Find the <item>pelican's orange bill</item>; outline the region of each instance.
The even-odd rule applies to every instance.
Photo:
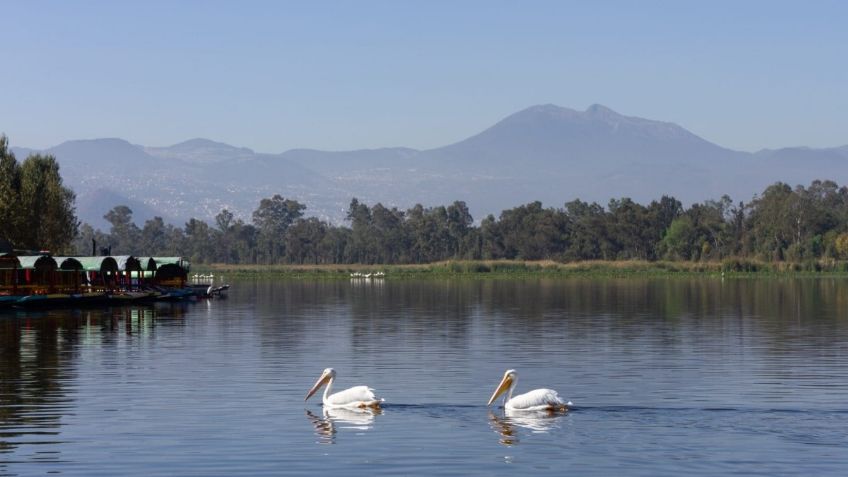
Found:
[[[313,386],[308,392],[304,400],[306,401],[320,389],[326,383],[330,376],[329,374],[322,374],[321,376]]]
[[[512,384],[512,377],[508,374],[506,374],[494,392],[487,404],[487,406],[492,404],[499,396],[509,389]]]

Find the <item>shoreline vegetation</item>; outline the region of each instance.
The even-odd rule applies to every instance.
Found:
[[[281,264],[267,265],[223,264],[206,264],[196,266],[197,270],[204,273],[224,274],[228,277],[246,278],[257,277],[286,278],[321,278],[336,279],[351,278],[352,273],[371,273],[384,272],[387,278],[418,278],[477,277],[481,278],[568,277],[705,276],[740,276],[829,275],[848,276],[848,261],[822,260],[793,263],[785,262],[770,262],[742,259],[727,259],[722,261],[689,262],[681,261],[655,261],[633,260],[609,261],[598,260],[561,263],[550,260],[529,261],[515,260],[452,260],[423,264],[328,264],[306,265]]]

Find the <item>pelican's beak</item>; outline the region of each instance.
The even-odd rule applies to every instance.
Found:
[[[325,384],[329,381],[330,375],[324,372],[321,376],[313,386],[308,392],[304,400],[305,401],[307,400]]]
[[[487,404],[489,407],[499,396],[505,392],[512,386],[513,380],[511,376],[506,374],[494,392]]]

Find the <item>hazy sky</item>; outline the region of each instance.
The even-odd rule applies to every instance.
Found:
[[[351,2],[167,1],[4,2],[0,8],[0,128],[15,146],[47,147],[72,138],[119,137],[144,145],[166,145],[201,136],[270,153],[293,148],[348,149],[397,145],[424,148],[448,144],[482,130],[507,115],[534,104],[551,103],[581,109],[598,102],[625,114],[675,122],[722,146],[746,150],[797,145],[832,146],[848,144],[848,1],[738,1],[502,2],[490,1]]]

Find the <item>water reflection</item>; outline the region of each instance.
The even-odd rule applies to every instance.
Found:
[[[561,421],[567,414],[566,412],[550,412],[546,411],[532,412],[518,412],[511,410],[504,410],[503,416],[490,411],[489,416],[490,426],[496,433],[500,435],[499,443],[506,446],[513,446],[520,442],[518,429],[523,429],[532,433],[548,433],[560,427]]]
[[[349,429],[359,431],[366,431],[372,428],[375,420],[375,416],[382,414],[382,409],[372,409],[368,408],[362,409],[332,408],[323,408],[321,416],[316,415],[309,410],[305,411],[308,418],[314,427],[316,435],[318,438],[317,444],[335,444],[336,435],[339,429]]]
[[[101,351],[120,346],[128,340],[146,340],[154,335],[158,315],[164,313],[178,322],[185,310],[179,306],[155,307],[126,306],[128,307],[51,310],[6,310],[0,314],[0,474],[4,473],[7,462],[3,455],[16,453],[21,447],[38,446],[31,451],[39,463],[64,461],[61,452],[51,449],[64,443],[62,436],[63,418],[74,414],[74,385],[78,378],[77,363],[85,350],[95,348]]]
[[[437,474],[435,463],[452,474],[503,472],[492,457],[511,454],[513,474],[568,468],[580,474],[608,475],[626,467],[645,475],[685,473],[679,464],[713,458],[729,472],[780,474],[789,459],[844,471],[848,457],[832,450],[847,439],[848,368],[843,364],[848,348],[848,280],[834,278],[800,279],[714,279],[709,278],[577,280],[392,280],[366,286],[342,280],[244,281],[233,288],[229,300],[145,307],[52,311],[0,311],[0,475],[41,475],[50,471],[86,475],[148,475],[174,468],[191,475],[258,475],[281,467],[292,473],[340,473],[354,466],[386,475]],[[523,370],[523,382],[553,388],[586,407],[576,416],[481,414],[495,377],[508,367]],[[311,409],[305,428],[300,403],[315,371],[328,365],[342,367],[348,384],[369,383],[392,403],[382,417],[370,411]],[[635,404],[651,412],[625,413],[615,409]],[[325,455],[325,468],[313,468],[317,454]],[[313,443],[337,443],[330,449]],[[824,475],[813,466],[808,474]]]

